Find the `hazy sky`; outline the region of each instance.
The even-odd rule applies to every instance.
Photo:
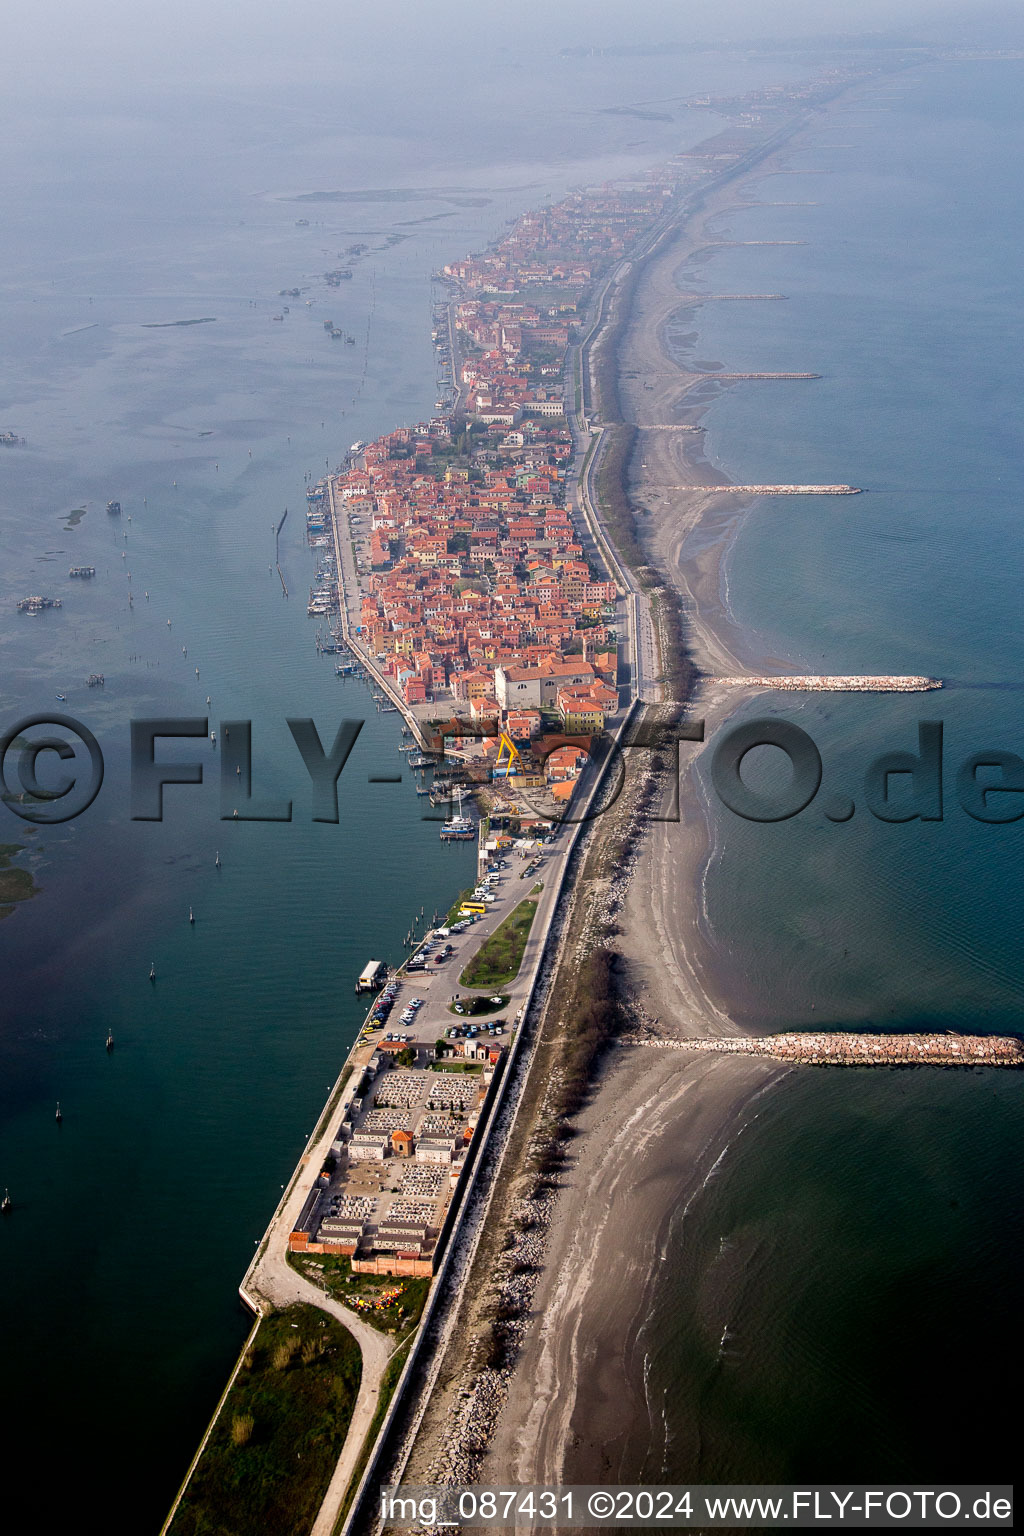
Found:
[[[492,60],[502,47],[527,56],[537,45],[557,47],[583,42],[677,41],[893,29],[918,24],[936,14],[959,21],[961,31],[994,7],[990,0],[791,0],[601,0],[518,0],[514,6],[488,4],[481,0],[28,0],[27,4],[5,7],[0,58],[0,85],[19,100],[100,89],[130,94],[146,83],[167,86],[235,77],[247,70],[255,84],[319,82],[358,66],[360,59],[390,51],[398,68],[434,63],[440,70],[446,48],[463,68],[476,56]],[[1021,14],[1020,3],[1002,8]]]

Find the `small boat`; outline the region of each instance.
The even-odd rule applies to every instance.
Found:
[[[108,1053],[112,1052],[115,1042],[112,1030],[108,1030],[108,1034],[106,1038],[105,1048]]]
[[[56,1106],[55,1120],[58,1125],[62,1122],[63,1118],[59,1100]]]
[[[219,854],[219,851],[217,851],[215,859],[215,867],[219,869],[221,866],[221,862]]]
[[[8,1188],[5,1192],[2,1202],[0,1202],[0,1213],[9,1214],[13,1207]]]
[[[60,702],[66,702],[66,694],[61,693],[57,693],[55,697]]]
[[[189,921],[190,925],[195,925],[195,920],[193,908],[190,905],[189,912]]]
[[[149,978],[152,983],[155,983],[156,977],[155,967],[155,963],[151,963],[151,967],[149,975]]]

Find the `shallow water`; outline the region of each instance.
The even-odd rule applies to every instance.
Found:
[[[823,173],[748,182],[747,198],[814,200],[816,207],[730,209],[716,223],[740,239],[797,239],[806,245],[717,250],[700,270],[709,291],[785,292],[787,303],[705,305],[677,344],[733,370],[816,370],[820,381],[735,385],[708,410],[706,453],[737,482],[846,482],[867,488],[860,498],[763,498],[738,527],[723,567],[722,590],[755,664],[762,653],[785,658],[795,671],[924,673],[943,678],[943,690],[923,695],[759,697],[739,717],[789,719],[811,735],[825,766],[819,795],[793,819],[757,825],[712,802],[714,848],[707,881],[711,953],[738,1017],[760,1032],[797,1026],[1020,1032],[1024,990],[1019,959],[1021,826],[972,821],[957,800],[956,771],[970,753],[995,747],[1020,753],[1020,507],[1024,484],[1019,432],[1021,294],[1014,280],[1024,222],[1017,167],[1024,140],[1020,62],[961,63],[919,68],[836,112],[804,136],[788,161]],[[714,1482],[1007,1476],[1010,1432],[994,1410],[1024,1257],[1019,1218],[1021,1080],[992,1074],[804,1072],[775,1088],[685,1218],[672,1222],[666,1265],[639,1352],[649,1364],[654,1443],[645,1471]],[[883,823],[865,811],[865,773],[882,752],[917,749],[919,721],[944,722],[944,818]],[[783,795],[789,776],[776,750],[749,764],[751,782]],[[836,824],[823,813],[835,795],[855,801],[854,819]]]

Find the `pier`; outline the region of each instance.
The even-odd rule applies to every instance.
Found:
[[[288,590],[280,564],[280,554],[279,547],[280,535],[288,515],[288,509],[286,507],[280,520],[275,529],[275,561],[276,567],[281,583],[284,597],[288,596]]]
[[[730,381],[757,380],[807,380],[820,379],[822,374],[814,372],[726,372],[706,370],[695,372],[693,376]]]
[[[943,686],[941,680],[925,676],[907,675],[749,675],[751,676],[715,677],[707,679],[711,684],[727,687],[755,687],[772,689],[777,691],[842,692],[917,692],[938,689]]]
[[[681,1041],[631,1037],[622,1039],[621,1044],[690,1052],[759,1055],[781,1061],[818,1066],[932,1066],[966,1068],[983,1066],[1018,1069],[1024,1068],[1024,1041],[1014,1037],[943,1033],[921,1034],[883,1034],[824,1032],[793,1032],[762,1037],[699,1038]]]
[[[742,485],[723,484],[719,485],[675,485],[665,489],[691,491],[709,494],[734,494],[758,496],[773,495],[854,495],[863,493],[863,488],[842,484],[788,484],[778,485],[762,484]]]
[[[682,378],[708,378],[726,381],[749,380],[805,380],[820,379],[822,375],[816,372],[788,372],[772,371],[750,372],[730,372],[708,369],[701,370],[682,369],[669,373],[658,372],[643,374],[646,379],[666,379],[678,381]],[[637,372],[623,374],[623,378],[640,377]]]

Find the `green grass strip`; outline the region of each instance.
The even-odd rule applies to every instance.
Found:
[[[176,1512],[168,1536],[253,1536],[254,1532],[296,1533],[309,1531],[323,1500],[345,1439],[357,1395],[361,1373],[361,1355],[356,1341],[342,1325],[313,1307],[299,1304],[264,1318],[247,1352]]]
[[[473,987],[498,987],[514,979],[519,972],[527,940],[538,905],[536,900],[527,899],[520,903],[483,945],[467,965],[460,978],[461,985]]]

